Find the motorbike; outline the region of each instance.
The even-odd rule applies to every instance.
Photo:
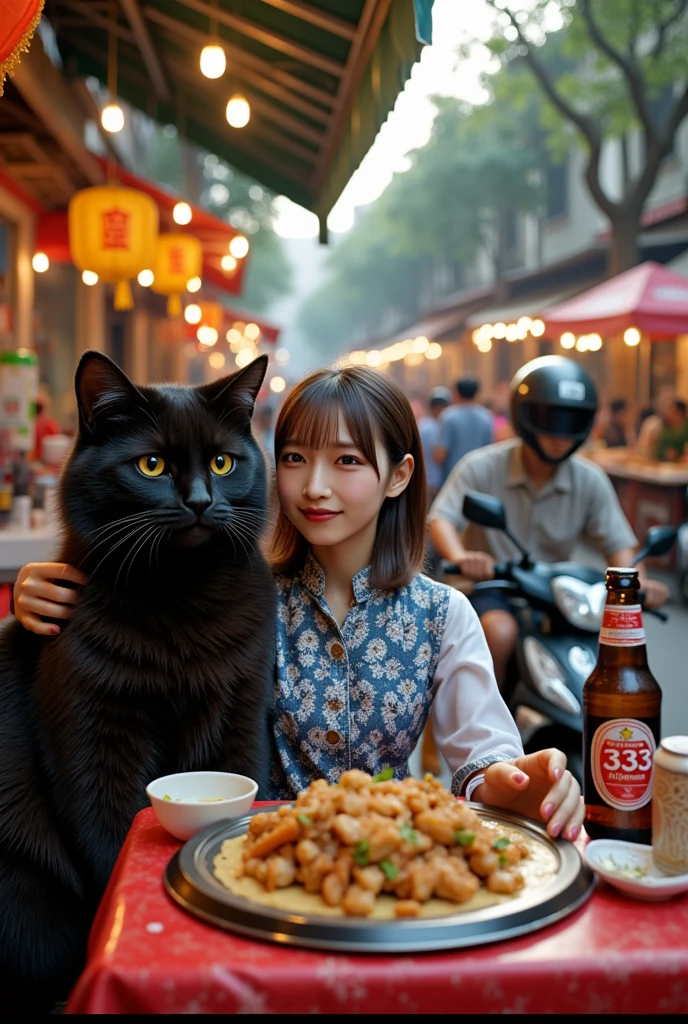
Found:
[[[519,634],[502,695],[516,721],[525,717],[536,723],[524,736],[524,751],[529,753],[555,746],[566,753],[569,768],[582,786],[582,692],[584,683],[596,664],[599,632],[606,599],[604,575],[599,569],[575,562],[547,563],[533,560],[528,552],[509,530],[503,505],[497,498],[477,492],[466,492],[462,511],[466,519],[483,527],[503,531],[520,553],[520,558],[495,565],[494,579],[474,584],[474,590],[497,588],[504,590],[518,622]],[[648,531],[633,564],[668,553],[676,540],[676,527],[652,526]],[[442,561],[439,568],[444,576],[461,574],[461,566]],[[669,618],[662,610],[645,609],[663,621]]]

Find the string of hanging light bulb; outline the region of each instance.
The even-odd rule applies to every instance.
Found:
[[[121,131],[124,126],[124,113],[117,100],[117,38],[115,29],[117,19],[116,0],[110,0],[110,23],[108,31],[108,91],[110,100],[101,113],[101,122],[103,129],[113,134]]]
[[[213,13],[209,20],[209,33],[211,41],[203,47],[200,56],[200,69],[203,75],[209,79],[213,80],[221,78],[224,74],[226,69],[226,54],[220,39],[217,12],[218,0],[212,0]],[[244,95],[240,93],[234,93],[229,99],[226,106],[226,118],[230,126],[236,128],[243,128],[248,124],[251,114],[250,104]]]

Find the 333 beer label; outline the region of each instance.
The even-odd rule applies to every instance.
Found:
[[[639,646],[645,644],[645,636],[640,605],[631,605],[627,606],[605,606],[599,640],[601,644],[620,647],[626,647]]]
[[[633,811],[645,806],[652,797],[653,761],[656,745],[656,739],[647,723],[630,718],[621,718],[606,721],[596,729],[591,744],[590,765],[593,781],[599,795],[606,804],[618,810]]]

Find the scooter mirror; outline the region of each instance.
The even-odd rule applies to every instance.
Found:
[[[464,497],[463,508],[463,515],[470,521],[485,527],[506,531],[506,521],[504,507],[500,500],[490,495],[473,491],[467,491]]]
[[[665,525],[657,525],[649,528],[646,534],[644,542],[642,547],[633,563],[635,564],[647,557],[656,557],[667,554],[671,549],[676,540],[677,534],[677,527]]]

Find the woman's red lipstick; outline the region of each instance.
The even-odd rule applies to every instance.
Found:
[[[307,508],[303,508],[299,510],[305,518],[312,522],[322,522],[331,520],[341,513],[340,512],[327,509]]]

